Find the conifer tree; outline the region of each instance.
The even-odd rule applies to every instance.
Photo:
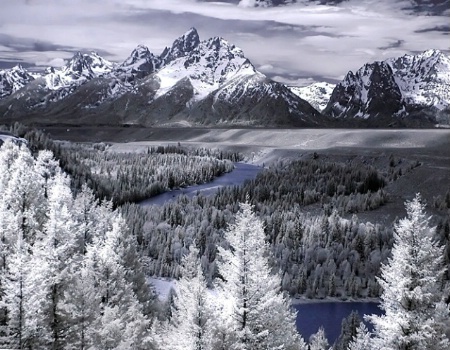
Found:
[[[22,349],[26,347],[29,334],[28,326],[29,308],[28,302],[31,290],[28,285],[28,279],[31,267],[29,263],[30,259],[30,247],[24,239],[19,229],[18,236],[16,240],[11,254],[9,258],[8,268],[1,281],[3,290],[2,303],[6,308],[7,314],[8,334],[8,347]]]
[[[30,312],[33,316],[32,322],[35,327],[36,342],[42,347],[52,349],[60,349],[65,342],[65,331],[68,326],[68,320],[64,316],[63,307],[64,293],[69,287],[69,272],[74,261],[76,223],[73,219],[71,212],[73,201],[68,179],[63,173],[58,173],[50,186],[48,196],[48,203],[47,220],[44,225],[42,238],[36,241],[33,250],[32,262],[34,269],[30,282],[34,289],[33,294],[30,299]]]
[[[123,219],[117,214],[112,224],[112,228],[105,235],[104,239],[99,241],[93,249],[99,250],[94,254],[97,260],[97,273],[99,293],[102,302],[101,309],[93,334],[93,349],[129,349],[133,350],[149,348],[152,341],[147,334],[151,323],[144,314],[143,309],[136,296],[131,285],[126,278],[126,274],[131,273],[125,266],[122,257],[124,255],[123,236],[127,228]]]
[[[309,343],[309,350],[328,350],[330,346],[329,345],[328,341],[325,335],[324,327],[320,327],[318,331],[315,334],[311,335]]]
[[[265,240],[265,235],[262,222],[254,214],[250,204],[248,202],[240,204],[241,210],[236,216],[236,221],[224,235],[229,245],[229,249],[219,248],[220,260],[218,267],[219,273],[224,281],[219,284],[221,297],[225,300],[222,312],[225,318],[223,322],[231,333],[223,337],[230,341],[230,349],[305,349],[305,343],[299,336],[295,327],[295,313],[291,311],[289,301],[281,291],[281,279],[279,275],[272,273],[268,261],[268,246]]]
[[[449,317],[448,306],[443,302],[442,277],[444,272],[443,263],[443,249],[434,241],[430,224],[430,218],[425,215],[425,205],[421,202],[421,198],[418,193],[413,200],[406,203],[407,216],[395,225],[394,237],[395,241],[392,251],[392,255],[387,264],[382,266],[379,282],[383,290],[380,307],[384,310],[385,314],[381,316],[373,315],[369,317],[375,328],[374,332],[373,349],[398,350],[408,349],[415,350],[427,349],[431,350],[446,349],[450,347],[449,341],[444,332],[444,323]]]
[[[362,321],[357,329],[356,334],[352,339],[348,346],[348,350],[364,350],[371,349],[371,336],[367,328],[363,322]]]
[[[213,350],[212,343],[212,333],[211,324],[212,320],[211,303],[207,290],[206,282],[198,259],[199,251],[192,243],[189,249],[189,252],[182,260],[180,272],[181,272],[181,277],[177,284],[177,293],[174,297],[174,306],[172,310],[172,316],[168,324],[167,329],[162,340],[161,349],[186,350]]]

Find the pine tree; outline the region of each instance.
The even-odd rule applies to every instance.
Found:
[[[323,327],[320,327],[318,331],[315,334],[311,335],[309,343],[309,350],[328,350],[330,346],[326,337],[325,332]]]
[[[334,350],[347,350],[348,345],[351,341],[356,335],[357,330],[361,322],[358,312],[352,310],[351,314],[344,319],[341,324],[341,333],[336,341],[334,346]]]
[[[387,264],[382,266],[381,276],[378,281],[383,289],[380,306],[386,314],[381,316],[372,315],[368,318],[374,325],[375,337],[373,341],[373,349],[400,349],[428,349],[433,350],[450,348],[450,344],[444,332],[444,322],[449,316],[448,307],[443,303],[442,278],[444,271],[442,260],[443,256],[443,250],[433,239],[429,223],[430,219],[424,212],[425,206],[422,202],[419,194],[411,201],[406,203],[407,217],[401,220],[395,227],[394,237],[395,241],[392,251],[392,255]]]
[[[23,238],[19,230],[18,236],[14,246],[13,251],[9,258],[9,262],[7,270],[5,274],[2,278],[2,285],[3,293],[2,302],[6,307],[7,312],[8,338],[8,347],[23,349],[26,347],[29,333],[27,328],[28,308],[27,301],[30,296],[30,288],[27,288],[29,272],[31,267],[29,263],[30,259],[30,247]]]
[[[2,200],[0,201],[1,275],[2,302],[4,317],[7,323],[7,334],[8,342],[20,348],[24,347],[29,336],[30,328],[27,324],[27,314],[29,310],[27,304],[32,292],[29,286],[30,264],[32,245],[42,229],[42,215],[45,204],[40,183],[40,176],[35,172],[34,161],[29,150],[24,146],[7,146],[0,151],[2,161],[7,162],[9,155],[16,155],[16,160],[9,159],[9,163],[0,165],[10,177],[3,184]],[[3,180],[7,179],[4,175]]]
[[[240,205],[242,210],[236,215],[236,221],[224,235],[230,246],[229,249],[219,248],[220,261],[218,265],[219,273],[224,280],[219,285],[222,297],[225,301],[222,314],[226,317],[222,324],[227,325],[229,332],[228,336],[222,333],[222,338],[227,338],[231,342],[230,349],[273,349],[281,347],[285,349],[302,349],[306,346],[298,334],[295,327],[295,313],[291,311],[289,301],[280,290],[281,284],[280,276],[272,273],[268,261],[268,248],[262,223],[252,211],[251,205],[247,202]]]
[[[70,271],[70,277],[69,282],[72,287],[65,290],[64,294],[62,310],[66,318],[70,320],[67,328],[66,345],[66,349],[77,349],[82,350],[89,349],[93,344],[93,335],[94,331],[98,326],[99,315],[101,315],[101,297],[98,291],[97,286],[98,277],[96,274],[96,264],[97,260],[95,255],[96,249],[89,249],[78,264],[73,264]]]
[[[181,272],[181,277],[177,284],[178,290],[174,298],[174,305],[171,318],[160,349],[187,350],[204,350],[213,349],[211,345],[212,337],[211,326],[212,312],[205,279],[203,275],[198,257],[200,252],[192,243],[188,254],[182,260],[180,272]]]
[[[116,212],[116,217],[112,223],[112,228],[105,235],[104,239],[100,239],[92,249],[97,249],[95,255],[98,260],[96,264],[99,293],[102,302],[101,309],[93,334],[93,349],[146,349],[150,347],[152,341],[149,337],[148,333],[150,322],[144,314],[143,309],[134,292],[131,284],[126,280],[126,275],[131,272],[125,266],[122,258],[124,254],[123,237],[127,229],[124,221]]]
[[[357,329],[356,334],[352,339],[348,346],[348,350],[363,350],[372,349],[371,340],[371,336],[367,328],[363,322],[362,321]]]
[[[33,316],[31,321],[34,326],[35,341],[40,346],[51,349],[60,349],[65,342],[65,331],[68,326],[68,321],[64,316],[63,307],[64,293],[69,287],[69,272],[74,261],[76,224],[72,217],[71,210],[73,200],[69,184],[69,180],[63,173],[58,173],[49,189],[47,219],[44,226],[43,237],[35,242],[31,263],[34,267],[34,273],[31,277],[30,282],[34,289],[33,294],[30,298],[30,312]]]

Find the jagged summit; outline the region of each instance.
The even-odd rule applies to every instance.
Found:
[[[109,72],[113,69],[113,64],[100,56],[96,52],[92,52],[89,54],[82,54],[81,52],[77,52],[68,62],[63,69],[65,71],[76,76],[91,76],[104,74]]]
[[[77,52],[65,65],[59,69],[53,68],[47,69],[46,74],[44,76],[46,83],[46,87],[51,90],[55,90],[76,85],[80,85],[91,79],[110,73],[114,67],[113,63],[106,60],[94,52],[87,54],[82,54],[81,52]]]
[[[400,121],[406,125],[419,126],[424,123],[429,126],[436,124],[449,124],[450,90],[450,58],[439,50],[427,50],[416,55],[405,55],[401,57],[364,65],[354,74],[350,71],[341,83],[336,86],[324,113],[336,118],[360,117],[366,119],[371,119],[376,125],[376,119],[390,120],[396,123]]]
[[[144,45],[138,45],[132,52],[128,58],[124,62],[118,66],[117,71],[136,75],[140,78],[152,73],[157,70],[161,66],[161,62],[160,58],[151,53],[148,47]]]
[[[229,43],[224,39],[219,37],[214,37],[196,44],[195,39],[191,43],[195,44],[189,54],[181,56],[171,61],[156,74],[160,82],[160,87],[156,94],[157,97],[163,95],[175,85],[175,83],[183,79],[188,79],[193,87],[194,100],[198,100],[203,98],[214,90],[218,89],[220,85],[231,78],[240,70],[244,63],[249,62],[242,51],[242,50]],[[245,74],[256,74],[253,67]],[[190,32],[192,37],[197,32]]]
[[[0,70],[0,99],[10,95],[15,92],[22,88],[31,81],[35,79],[33,76],[19,64],[8,70]]]
[[[449,107],[450,103],[450,57],[446,55],[439,50],[428,50],[416,55],[407,55],[394,59],[390,59],[386,61],[395,73],[396,82],[401,90],[405,102],[412,105],[423,105],[436,108],[442,110]]]
[[[241,49],[221,37],[215,37],[201,41],[194,27],[175,40],[160,56],[153,54],[145,45],[138,45],[120,65],[111,63],[94,52],[88,54],[76,53],[62,68],[49,68],[41,76],[29,74],[22,66],[0,72],[0,114],[5,122],[29,116],[37,123],[44,116],[49,124],[53,119],[59,123],[79,124],[83,123],[104,125],[133,124],[162,126],[175,125],[208,125],[301,126],[335,126],[338,119],[342,126],[385,126],[389,125],[410,126],[431,126],[437,124],[450,124],[450,58],[439,50],[428,50],[416,55],[408,55],[383,61],[368,63],[355,72],[349,72],[343,81],[335,86],[320,83],[301,89],[289,88],[272,80],[257,70]]]
[[[160,55],[161,61],[167,64],[178,58],[183,57],[187,55],[195,49],[200,43],[200,39],[197,31],[195,28],[191,28],[185,33],[180,37],[175,40],[170,48],[166,47],[162,54]]]

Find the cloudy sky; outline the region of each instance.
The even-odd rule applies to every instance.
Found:
[[[294,5],[271,8],[252,8],[225,3],[192,0],[0,0],[0,69],[10,67],[18,63],[35,70],[48,66],[60,66],[77,51],[87,52],[93,50],[112,61],[122,62],[138,44],[147,45],[153,53],[158,54],[191,27],[196,27],[202,40],[214,36],[221,36],[242,49],[246,55],[259,70],[274,79],[296,85],[304,85],[310,82],[323,80],[332,81],[340,80],[350,70],[356,71],[363,63],[423,51],[432,47],[450,53],[449,23],[450,11],[433,16],[415,13],[409,9],[411,0],[350,0],[337,6],[327,6],[304,0]]]

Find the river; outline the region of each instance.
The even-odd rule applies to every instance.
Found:
[[[323,326],[325,333],[331,346],[341,333],[341,321],[353,311],[357,311],[362,320],[364,315],[371,314],[381,315],[381,311],[378,307],[378,303],[372,302],[312,302],[311,303],[297,304],[293,306],[298,312],[296,322],[297,329],[307,342],[311,335],[317,332],[319,327]],[[366,323],[366,326],[371,329],[370,324]]]
[[[178,196],[182,194],[192,197],[200,193],[206,196],[216,193],[219,188],[227,186],[235,186],[242,185],[246,180],[250,180],[255,178],[259,172],[261,172],[263,168],[259,166],[243,163],[235,163],[235,168],[232,172],[226,173],[216,178],[211,182],[178,189],[167,192],[161,194],[139,202],[139,204],[144,206],[153,205],[162,205],[167,202],[174,200]]]
[[[320,326],[324,327],[326,335],[331,345],[332,345],[339,335],[341,330],[341,323],[342,319],[348,316],[353,310],[357,311],[362,319],[364,314],[380,314],[381,312],[377,306],[379,304],[372,302],[313,302],[293,305],[298,312],[296,323],[297,328],[299,332],[304,338],[307,341],[312,334],[316,332]],[[200,193],[204,195],[210,195],[215,193],[220,188],[226,186],[236,186],[241,185],[247,180],[254,179],[261,170],[262,172],[262,167],[254,165],[242,163],[235,163],[235,169],[231,172],[216,178],[211,182],[207,183],[169,191],[140,202],[139,204],[144,206],[155,205],[162,205],[167,202],[174,200],[178,196],[182,194],[192,197]]]

